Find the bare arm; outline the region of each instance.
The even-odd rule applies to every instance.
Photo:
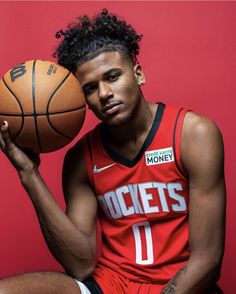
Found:
[[[220,132],[213,122],[206,118],[200,117],[193,113],[188,113],[184,121],[181,148],[181,157],[184,165],[188,173],[189,179],[190,209],[189,217],[190,225],[190,246],[191,254],[187,264],[169,283],[161,293],[191,294],[211,293],[209,289],[219,279],[222,259],[224,250],[225,224],[225,193],[224,170],[224,154],[222,138]]]
[[[96,218],[97,204],[93,193],[87,182],[85,164],[83,158],[83,153],[80,146],[75,150],[69,152],[65,159],[63,174],[64,189],[68,207],[66,215],[54,199],[43,180],[36,165],[29,157],[11,142],[6,126],[1,128],[0,143],[1,148],[15,167],[20,177],[22,184],[28,193],[36,211],[43,234],[49,248],[54,256],[62,265],[67,273],[74,277],[81,280],[90,275],[93,271],[95,266],[96,248]]]

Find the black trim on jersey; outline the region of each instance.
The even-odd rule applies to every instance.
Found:
[[[101,289],[94,279],[93,278],[89,278],[91,279],[88,279],[82,282],[90,291],[93,294],[103,294],[102,290]]]
[[[154,120],[151,128],[141,148],[135,158],[131,160],[126,158],[120,154],[110,148],[107,142],[107,134],[105,125],[101,125],[101,139],[104,147],[106,151],[110,156],[112,159],[128,167],[132,167],[136,165],[141,159],[144,153],[148,147],[149,147],[153,140],[159,128],[163,115],[165,107],[165,104],[159,102],[156,112]]]
[[[173,149],[175,161],[176,166],[178,170],[183,177],[187,179],[188,177],[186,173],[184,173],[184,172],[180,167],[177,160],[176,151],[176,131],[179,118],[180,114],[183,109],[184,108],[181,108],[178,113],[176,119],[174,127],[173,138]]]

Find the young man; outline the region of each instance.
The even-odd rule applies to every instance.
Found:
[[[59,33],[64,38],[56,53],[59,63],[73,72],[82,85],[88,106],[102,122],[82,139],[66,154],[63,171],[63,186],[67,208],[65,215],[49,191],[37,168],[37,156],[33,160],[14,145],[9,136],[7,123],[1,126],[0,146],[17,170],[23,185],[31,198],[39,219],[46,242],[53,255],[64,267],[66,274],[58,273],[33,273],[7,279],[0,282],[0,293],[25,293],[71,293],[140,294],[169,293],[184,294],[217,293],[216,283],[219,277],[224,247],[225,205],[225,193],[222,138],[218,129],[213,122],[186,109],[174,108],[160,103],[150,103],[145,100],[140,88],[145,82],[144,74],[140,65],[136,62],[141,36],[136,33],[134,29],[123,21],[103,10],[93,21],[85,16],[79,19],[78,23]],[[102,234],[101,255],[96,261],[96,229],[97,217],[100,223]]]

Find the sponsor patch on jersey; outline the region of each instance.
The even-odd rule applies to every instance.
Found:
[[[164,164],[165,163],[172,162],[174,161],[174,157],[173,148],[171,147],[167,147],[169,148],[165,148],[156,150],[147,151],[145,152],[146,164],[147,166],[152,165]]]

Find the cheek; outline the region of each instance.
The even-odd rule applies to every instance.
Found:
[[[139,88],[135,85],[131,85],[133,86],[126,87],[124,88],[123,97],[123,98],[127,105],[134,105],[135,103],[136,100],[137,102],[140,93]]]
[[[136,80],[134,79],[124,79],[117,87],[116,91],[118,95],[123,96],[120,98],[124,98],[128,97],[129,98],[137,96],[139,92],[139,88]]]
[[[90,95],[86,97],[86,99],[87,105],[91,108],[95,107],[98,102],[98,98],[96,93],[92,94],[94,95]]]

